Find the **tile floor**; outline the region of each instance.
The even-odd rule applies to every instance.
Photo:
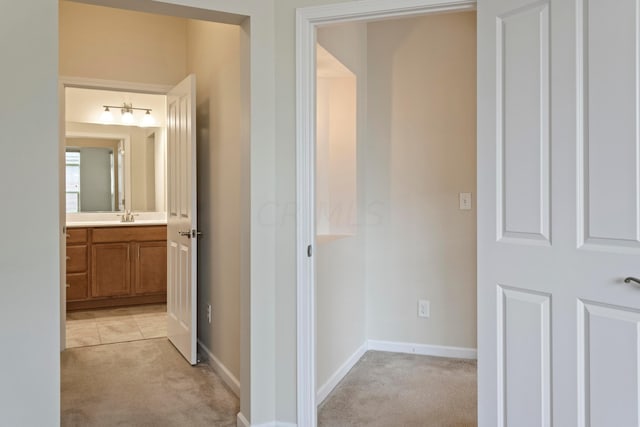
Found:
[[[140,340],[155,338],[166,337],[166,304],[155,304],[131,307],[67,312],[66,339],[67,348],[80,347]]]

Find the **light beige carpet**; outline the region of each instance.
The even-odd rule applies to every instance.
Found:
[[[188,426],[236,426],[236,417],[239,410],[239,401],[207,364],[203,364],[193,367],[188,364],[166,338],[69,349],[62,354],[62,373],[61,426],[135,426],[139,427]]]
[[[477,404],[476,365],[475,361],[369,351],[361,359],[321,405],[319,410],[318,421],[321,427],[370,426],[379,427],[464,427],[477,425]]]

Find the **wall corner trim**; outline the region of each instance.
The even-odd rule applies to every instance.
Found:
[[[224,382],[233,392],[239,399],[240,395],[240,382],[222,362],[217,358],[213,354],[202,342],[202,341],[198,339],[198,345],[200,348],[202,353],[206,356],[207,360],[205,361],[221,378]],[[241,427],[240,420],[241,412],[238,415],[238,427]],[[249,427],[249,423],[245,425]],[[242,418],[246,421],[243,415]]]
[[[477,349],[460,347],[434,345],[410,343],[388,341],[376,340],[368,340],[368,350],[423,355],[441,357],[477,360]]]

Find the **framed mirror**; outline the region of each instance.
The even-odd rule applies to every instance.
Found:
[[[143,128],[132,126],[115,126],[66,122],[65,166],[66,176],[66,213],[122,212],[129,210],[139,212],[165,212],[166,187],[165,183],[166,157],[163,128]]]

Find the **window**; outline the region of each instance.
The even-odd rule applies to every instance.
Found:
[[[74,151],[66,151],[65,155],[66,165],[66,212],[71,213],[76,213],[80,211],[80,163],[81,159],[80,152]]]

